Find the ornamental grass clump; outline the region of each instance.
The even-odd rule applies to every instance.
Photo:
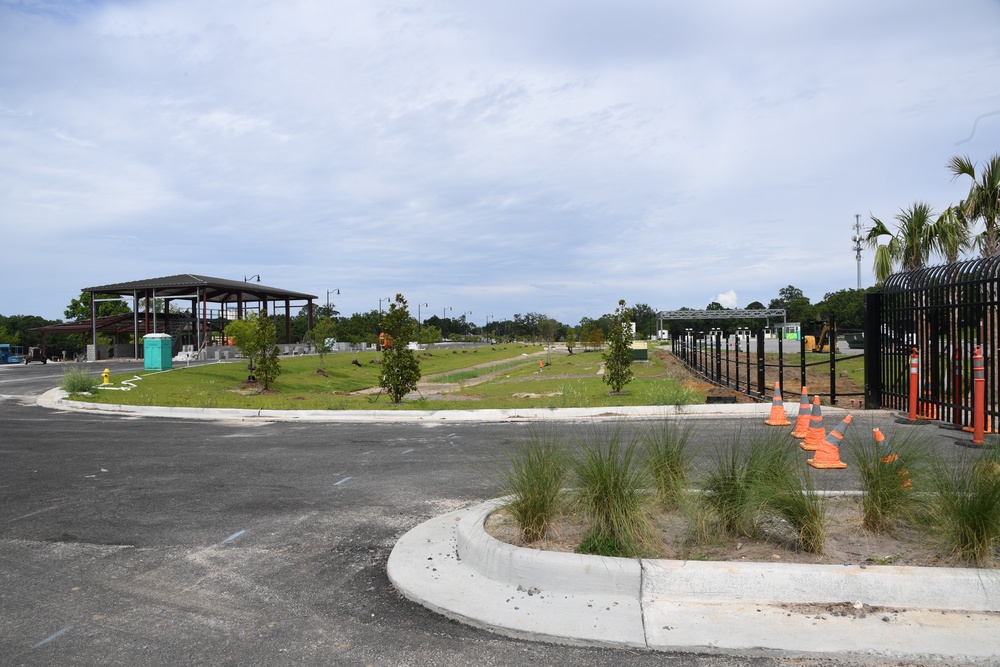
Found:
[[[760,533],[759,524],[765,505],[765,493],[769,484],[774,485],[790,464],[789,447],[786,434],[757,428],[747,433],[741,427],[717,455],[704,481],[705,501],[716,514],[723,530],[731,534],[755,537]]]
[[[729,534],[757,538],[765,533],[762,527],[786,524],[792,531],[799,548],[812,553],[823,553],[826,534],[826,508],[822,498],[813,487],[811,475],[797,455],[798,449],[789,444],[785,433],[755,426],[748,434],[741,428],[729,443],[719,453],[704,482],[704,501],[714,512],[722,529]]]
[[[545,537],[554,519],[561,510],[563,485],[569,466],[567,455],[557,443],[541,435],[532,435],[529,440],[506,453],[506,460],[500,473],[506,494],[513,496],[504,506],[513,518],[525,543],[533,543]]]
[[[621,426],[616,426],[606,435],[598,430],[593,431],[584,444],[575,465],[578,486],[574,491],[575,505],[590,524],[582,542],[575,550],[580,553],[624,557],[638,557],[645,554],[645,547],[653,534],[653,523],[647,508],[652,495],[648,492],[649,475],[642,462],[640,450],[636,443],[624,437]]]
[[[84,393],[90,392],[95,389],[98,384],[99,379],[90,375],[85,369],[77,368],[72,368],[64,373],[60,386],[65,391],[71,394]]]
[[[919,482],[926,472],[929,461],[929,449],[926,441],[920,434],[894,428],[885,438],[876,428],[874,436],[849,434],[846,439],[862,489],[861,509],[862,513],[862,527],[867,530],[880,533],[890,532],[902,522],[913,522],[919,520],[926,498],[924,494],[914,492],[914,478]]]
[[[677,509],[683,501],[689,477],[688,470],[693,457],[688,447],[693,436],[693,429],[690,423],[684,425],[672,420],[661,420],[650,425],[641,432],[639,437],[642,444],[644,458],[649,471],[656,499],[667,509]]]
[[[778,463],[762,488],[766,511],[785,521],[794,534],[797,545],[802,550],[809,553],[820,554],[824,552],[827,533],[826,514],[826,505],[823,497],[816,491],[809,468],[801,460],[797,464],[790,455],[788,458],[774,459]]]
[[[1000,451],[991,447],[972,456],[954,460],[938,459],[933,467],[930,478],[931,484],[937,493],[931,496],[931,526],[941,540],[943,548],[958,561],[975,566],[988,566],[996,563],[1000,544]]]

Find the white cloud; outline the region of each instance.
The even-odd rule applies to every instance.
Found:
[[[791,282],[816,302],[826,293],[856,285],[851,237],[854,214],[888,216],[919,198],[940,209],[963,196],[967,185],[951,181],[944,164],[956,152],[985,160],[1000,144],[1000,91],[981,82],[1000,79],[999,6],[980,0],[954,7],[928,2],[810,4],[783,2],[685,6],[648,1],[527,3],[323,2],[318,0],[255,3],[174,1],[0,4],[0,123],[0,227],[36,230],[62,242],[6,257],[0,276],[13,285],[45,268],[53,276],[32,293],[5,297],[0,312],[57,316],[81,286],[188,271],[230,278],[260,272],[274,285],[319,294],[338,286],[342,313],[377,308],[378,298],[401,291],[412,301],[500,317],[542,311],[569,323],[611,311],[619,298],[660,308],[697,307],[710,294],[766,303]],[[106,253],[111,236],[118,259],[97,267],[92,258]],[[865,284],[870,284],[871,257],[865,252]]]
[[[716,297],[716,301],[726,308],[737,308],[737,293],[733,290],[728,291],[720,294]]]

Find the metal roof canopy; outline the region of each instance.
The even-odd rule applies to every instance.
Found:
[[[780,317],[784,320],[786,316],[786,309],[726,309],[724,310],[685,310],[661,311],[657,313],[657,318],[664,321],[669,320],[702,319],[742,319]]]
[[[313,327],[311,303],[319,296],[267,286],[256,282],[232,280],[192,274],[177,275],[82,288],[91,294],[91,323],[92,340],[96,342],[97,325],[96,308],[96,294],[109,294],[132,298],[136,312],[138,299],[146,300],[146,329],[150,321],[150,303],[158,299],[169,301],[179,299],[190,300],[192,304],[192,314],[198,319],[197,303],[202,304],[202,327],[197,328],[199,351],[202,346],[202,328],[207,341],[207,303],[237,303],[237,317],[242,318],[243,302],[259,302],[263,304],[262,310],[266,315],[268,302],[283,302],[285,306],[286,341],[290,334],[290,305],[292,301],[305,301],[308,307],[309,329]],[[138,355],[139,321],[137,312],[134,323],[137,357]],[[156,332],[156,313],[152,312],[152,330]],[[168,309],[164,308],[164,318],[168,318]]]

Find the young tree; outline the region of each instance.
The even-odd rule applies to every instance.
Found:
[[[631,347],[633,341],[631,309],[627,308],[625,300],[620,300],[618,306],[613,315],[613,322],[608,338],[608,346],[602,356],[605,362],[605,372],[603,380],[615,393],[620,392],[623,387],[633,379],[633,373],[631,369],[633,358]]]
[[[278,349],[275,343],[275,328],[270,319],[252,312],[242,319],[231,322],[227,325],[224,332],[227,337],[231,337],[240,354],[248,359],[248,367],[251,373],[247,380],[260,382],[264,389],[268,389],[281,372],[278,356]]]
[[[569,326],[571,327],[567,327],[565,338],[565,343],[569,354],[572,355],[575,344],[575,335],[573,327]]]
[[[335,338],[336,325],[330,317],[326,316],[321,318],[314,324],[314,328],[309,333],[309,337],[315,346],[320,357],[320,363],[323,364],[325,354],[331,351],[331,342]]]
[[[407,310],[407,302],[401,294],[397,294],[382,320],[383,344],[381,363],[381,379],[380,386],[388,392],[393,402],[399,403],[407,393],[415,389],[420,378],[419,361],[407,345],[408,341],[412,340],[415,328],[414,321]]]

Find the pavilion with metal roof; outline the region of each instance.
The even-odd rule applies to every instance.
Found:
[[[180,274],[171,276],[87,287],[81,291],[91,294],[91,309],[90,326],[91,340],[95,342],[98,330],[97,303],[111,296],[132,300],[133,330],[138,351],[138,338],[148,333],[172,331],[171,321],[180,317],[170,313],[170,302],[182,301],[190,303],[189,316],[183,319],[194,322],[189,328],[197,349],[201,350],[208,340],[210,321],[226,321],[231,313],[239,320],[250,310],[256,310],[265,316],[270,310],[276,313],[283,306],[285,322],[285,343],[291,342],[291,310],[294,305],[307,308],[309,322],[308,327],[312,330],[312,303],[318,296],[264,285],[247,279],[240,281],[190,274]],[[156,313],[156,303],[163,303],[162,313]],[[210,317],[210,304],[215,304],[214,317]]]

